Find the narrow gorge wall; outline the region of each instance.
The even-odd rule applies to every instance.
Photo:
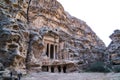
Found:
[[[76,64],[80,63],[81,64],[85,63],[86,64],[96,61],[102,60],[104,55],[105,50],[105,46],[101,39],[99,39],[99,38],[85,22],[72,16],[68,13],[67,13],[59,2],[55,0],[31,0],[30,6],[29,6],[28,5],[29,1],[30,0],[1,0],[0,3],[0,62],[6,67],[11,69],[11,68],[16,70],[27,69],[25,68],[32,70],[40,70],[42,69],[48,71],[57,71],[57,68],[60,72],[62,67],[64,72],[68,71],[68,72],[76,69]],[[28,6],[29,7],[29,8],[28,15],[27,14]],[[29,24],[28,21],[28,16],[29,18]]]
[[[114,31],[110,36],[111,40],[112,40],[108,47],[107,46],[107,50],[106,50],[108,58],[107,57],[108,60],[106,61],[108,61],[113,65],[119,65],[120,63],[120,51],[119,53],[120,49],[120,29],[119,31],[118,29]]]

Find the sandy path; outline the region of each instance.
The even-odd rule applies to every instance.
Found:
[[[27,75],[27,76],[22,78],[22,80],[120,80],[120,73],[48,73],[42,72],[44,73],[33,73],[29,75]]]

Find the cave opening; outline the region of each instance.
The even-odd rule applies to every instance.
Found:
[[[61,72],[61,66],[58,66],[58,72]]]
[[[66,73],[66,68],[68,67],[64,66],[63,67],[63,72]]]
[[[47,44],[46,55],[49,56],[49,44]]]
[[[51,66],[51,72],[54,73],[54,68],[55,67]]]

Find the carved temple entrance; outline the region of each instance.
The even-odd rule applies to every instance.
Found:
[[[60,39],[59,35],[55,34],[57,33],[51,32],[50,33],[48,32],[45,36],[44,34],[44,38],[43,38],[45,46],[44,48],[44,52],[45,58],[42,62],[42,71],[49,72],[53,72],[51,73],[58,72],[64,73],[68,72],[68,65],[72,62],[70,61],[71,62],[68,61],[69,57],[68,59],[69,56],[65,50],[64,52],[64,42],[58,42],[60,41],[59,37]],[[63,55],[63,59],[62,57]]]
[[[48,72],[52,72],[52,73],[56,72],[61,73],[66,73],[67,71],[67,65],[61,66],[63,65],[48,65],[50,66],[45,65],[47,66],[42,66],[42,71]]]
[[[57,59],[58,57],[58,51],[57,53],[58,49],[57,51],[58,46],[53,44],[47,43],[46,48],[46,53],[47,57],[49,57],[51,59]]]

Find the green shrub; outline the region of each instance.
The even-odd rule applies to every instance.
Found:
[[[103,62],[95,62],[93,63],[92,63],[86,71],[89,72],[110,72],[110,69],[108,67],[107,68]]]

